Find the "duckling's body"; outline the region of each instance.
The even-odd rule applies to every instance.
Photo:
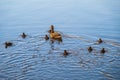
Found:
[[[12,46],[14,44],[11,42],[5,42],[5,48]]]
[[[92,46],[88,47],[88,51],[90,52],[94,49],[91,47]]]
[[[21,37],[24,38],[26,38],[27,35],[24,33],[22,33]]]
[[[103,47],[100,52],[103,53],[107,52],[106,51]]]
[[[98,41],[99,44],[103,42],[103,41],[100,37]]]
[[[49,39],[48,35],[45,35],[44,39],[46,40],[50,40]]]

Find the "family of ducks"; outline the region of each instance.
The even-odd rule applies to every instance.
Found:
[[[56,40],[60,42],[62,42],[62,37],[60,33],[56,31],[54,31],[54,26],[52,25],[51,24],[50,29],[48,32],[49,32],[49,36],[47,35],[46,34],[44,39],[47,40],[49,40],[50,38],[51,43],[54,43],[55,39]],[[64,50],[63,55],[66,56],[70,53],[66,50]],[[100,38],[99,39],[97,42],[99,44],[100,44],[104,41]],[[88,51],[91,52],[93,51],[93,49],[90,45],[90,47],[88,47]],[[103,47],[100,51],[101,53],[105,53],[106,51]]]
[[[54,44],[54,41],[62,42],[62,35],[58,32],[54,30],[54,26],[52,25],[51,24],[50,28],[49,32],[48,30],[49,36],[47,35],[45,35],[44,39],[46,40],[50,40],[52,44],[53,42]],[[11,42],[5,42],[5,48],[7,48],[14,45],[13,44],[12,42]],[[70,53],[66,50],[64,50],[63,55],[66,56]],[[24,33],[22,33],[21,36],[22,38],[26,38],[28,36]],[[90,47],[88,47],[88,51],[91,52],[93,51],[93,49],[90,45]],[[106,51],[103,47],[100,51],[101,53],[105,53]],[[103,40],[101,38],[97,41],[99,44],[103,42]]]

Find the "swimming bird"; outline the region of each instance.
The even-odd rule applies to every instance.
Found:
[[[66,56],[70,53],[66,52],[68,51],[66,50],[65,49],[63,55]]]
[[[103,41],[100,37],[98,41],[99,44],[103,42]]]
[[[94,49],[91,47],[92,46],[88,47],[88,51],[90,52]]]
[[[26,38],[27,35],[23,32],[21,36],[22,38]]]
[[[45,35],[44,39],[46,40],[50,40],[49,39],[48,35]]]
[[[5,48],[6,48],[13,45],[13,43],[11,42],[5,42]]]
[[[100,52],[103,53],[107,52],[106,51],[103,47]]]
[[[62,37],[60,33],[55,31],[54,30],[54,26],[52,24],[49,31],[50,31],[50,38],[58,41],[62,42]]]

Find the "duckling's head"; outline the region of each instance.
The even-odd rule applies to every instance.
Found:
[[[25,35],[24,31],[23,34],[24,35]]]

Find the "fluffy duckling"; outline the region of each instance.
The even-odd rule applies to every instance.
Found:
[[[66,52],[68,51],[66,50],[65,49],[63,55],[66,56],[70,53]]]
[[[11,42],[5,42],[5,48],[12,46],[14,44]]]
[[[21,36],[22,38],[26,38],[28,36],[23,32]]]
[[[100,37],[98,41],[99,44],[103,42],[103,41]]]
[[[89,48],[88,46],[88,51],[91,52],[92,52],[93,48],[90,46]]]
[[[49,39],[48,35],[45,35],[44,39],[46,40],[50,40]]]
[[[103,53],[107,52],[106,51],[103,47],[100,52]]]

